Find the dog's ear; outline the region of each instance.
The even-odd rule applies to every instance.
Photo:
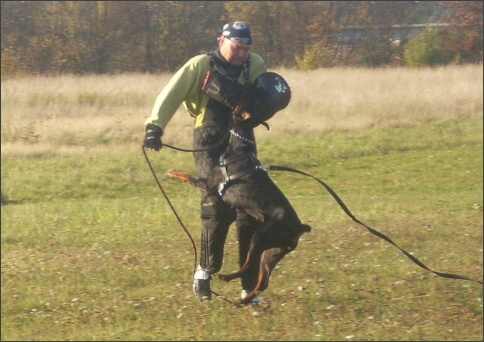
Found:
[[[247,112],[243,112],[242,114],[241,112],[240,118],[244,121],[251,118],[252,116],[251,114]]]
[[[236,121],[245,121],[251,118],[253,116],[241,105],[239,105],[235,107],[235,108],[232,112],[233,119]]]

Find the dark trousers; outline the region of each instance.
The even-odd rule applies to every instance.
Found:
[[[239,246],[239,265],[242,266],[245,262],[251,239],[254,233],[261,224],[248,214],[239,211],[223,202],[216,194],[209,194],[203,190],[201,192],[201,217],[202,221],[201,244],[200,266],[205,270],[211,273],[217,273],[222,267],[225,243],[230,225],[235,221]],[[195,161],[197,165],[200,178],[206,178],[211,170],[218,164],[220,155],[224,152],[227,147],[227,142],[207,151],[199,152],[194,152]],[[219,143],[224,137],[227,131],[220,127],[201,127],[194,130],[194,149],[206,149]],[[252,289],[257,282],[258,272],[258,264],[254,263],[242,277],[242,287],[247,290]]]

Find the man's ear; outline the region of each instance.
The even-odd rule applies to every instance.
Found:
[[[222,45],[225,38],[226,37],[222,36],[218,38],[218,47],[220,48]]]

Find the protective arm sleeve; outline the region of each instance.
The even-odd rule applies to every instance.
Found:
[[[201,89],[209,97],[229,107],[233,110],[247,100],[247,92],[244,86],[237,82],[223,75],[216,69],[214,70],[208,70]]]

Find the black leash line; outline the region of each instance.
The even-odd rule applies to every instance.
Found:
[[[180,224],[185,232],[188,236],[191,242],[193,248],[194,254],[194,262],[193,273],[195,273],[197,265],[197,250],[196,245],[190,233],[181,220],[174,207],[165,192],[155,173],[151,163],[146,153],[144,145],[142,145],[142,150],[147,163],[154,178],[158,186],[177,219]],[[222,144],[229,137],[230,130],[221,140],[212,146],[204,149],[186,149],[177,147],[167,144],[162,143],[162,146],[165,147],[184,152],[202,152],[211,150],[216,147]],[[221,298],[225,301],[236,307],[241,307],[238,303],[234,302],[219,294],[211,290],[214,295]]]
[[[365,224],[356,218],[336,193],[326,183],[315,177],[309,174],[296,169],[291,168],[282,166],[268,166],[263,169],[269,170],[282,171],[286,171],[296,173],[307,176],[315,180],[325,187],[329,193],[333,196],[340,206],[351,219],[357,223],[365,227],[369,231],[373,234],[380,238],[385,240],[396,247],[416,264],[422,268],[427,270],[431,272],[440,277],[447,278],[466,280],[476,282],[483,285],[483,282],[461,275],[449,273],[444,273],[433,270],[429,268],[419,260],[408,252],[399,246],[387,236]]]
[[[183,229],[188,236],[190,240],[193,247],[194,253],[194,265],[193,272],[195,272],[197,265],[197,250],[196,245],[191,235],[186,227],[181,220],[175,209],[164,190],[159,180],[158,179],[150,161],[146,153],[144,145],[142,145],[142,151],[144,155],[145,159],[156,182],[158,186],[170,207]],[[218,146],[224,142],[229,136],[230,132],[227,132],[225,136],[218,142],[212,146],[205,149],[186,149],[177,147],[167,144],[162,143],[162,146],[176,150],[184,152],[199,152],[208,151]]]
[[[158,186],[161,191],[174,214],[185,232],[188,236],[191,242],[193,248],[194,254],[194,262],[193,273],[195,273],[197,265],[197,250],[196,245],[191,235],[186,227],[181,220],[175,209],[164,190],[158,178],[146,153],[144,146],[142,146],[142,150],[147,163],[152,174]],[[211,291],[214,295],[220,298],[237,308],[243,307],[239,304],[212,290]],[[174,147],[169,145],[163,144],[163,146],[169,147],[181,151],[188,152],[192,152],[205,151],[203,150],[186,150],[179,148]],[[221,143],[224,139],[222,141],[215,145],[210,148],[212,148]]]
[[[226,134],[220,141],[213,145],[207,148],[203,149],[186,149],[178,147],[173,146],[168,144],[162,143],[162,146],[165,147],[173,149],[178,151],[185,152],[202,152],[211,150],[216,147],[223,143],[228,137],[230,133],[230,131],[229,130]]]
[[[142,150],[145,157],[146,161],[155,180],[159,188],[164,196],[166,200],[183,229],[188,236],[191,242],[194,252],[194,263],[193,272],[195,272],[197,264],[197,250],[196,245],[190,233],[181,220],[175,209],[164,190],[161,184],[158,179],[150,161],[146,153],[144,146],[142,146]]]
[[[168,197],[156,175],[151,163],[146,153],[144,146],[142,146],[142,150],[147,163],[152,174],[158,186],[161,191],[174,214],[178,221],[189,238],[191,242],[193,248],[194,254],[194,262],[193,273],[195,273],[197,265],[197,250],[196,245],[190,233],[182,221]],[[236,307],[241,307],[241,305],[213,291],[211,291],[215,296],[219,297],[228,303]],[[170,147],[177,150],[188,152],[197,152],[200,150],[186,150],[179,148],[173,147],[169,145],[162,145],[165,146]],[[210,148],[216,147],[215,145]]]
[[[465,280],[476,282],[483,285],[483,282],[461,275],[449,273],[444,273],[433,270],[429,268],[419,260],[408,252],[400,247],[387,236],[362,222],[355,217],[344,203],[329,185],[317,178],[309,174],[299,170],[282,166],[269,166],[264,168],[265,170],[284,171],[301,174],[309,177],[315,180],[325,187],[327,191],[331,194],[348,216],[355,222],[363,226],[374,235],[383,239],[393,245],[397,248],[416,264],[422,268],[431,272],[440,277]],[[194,263],[193,272],[195,272],[197,263],[197,252],[196,245],[190,233],[181,220],[159,181],[146,153],[144,146],[142,146],[142,150],[151,172],[158,186],[181,226],[190,239],[194,252]],[[200,152],[210,150],[224,142],[229,133],[229,131],[218,143],[206,149],[198,149],[200,150],[178,148],[167,144],[163,144],[161,145],[175,150],[185,152]],[[210,292],[236,307],[240,307],[240,304],[236,303],[221,295],[213,291]]]
[[[211,290],[211,293],[220,298],[226,302],[237,308],[239,308],[243,307],[243,305],[237,302],[235,302],[229,299],[222,295],[215,292],[216,291]]]

